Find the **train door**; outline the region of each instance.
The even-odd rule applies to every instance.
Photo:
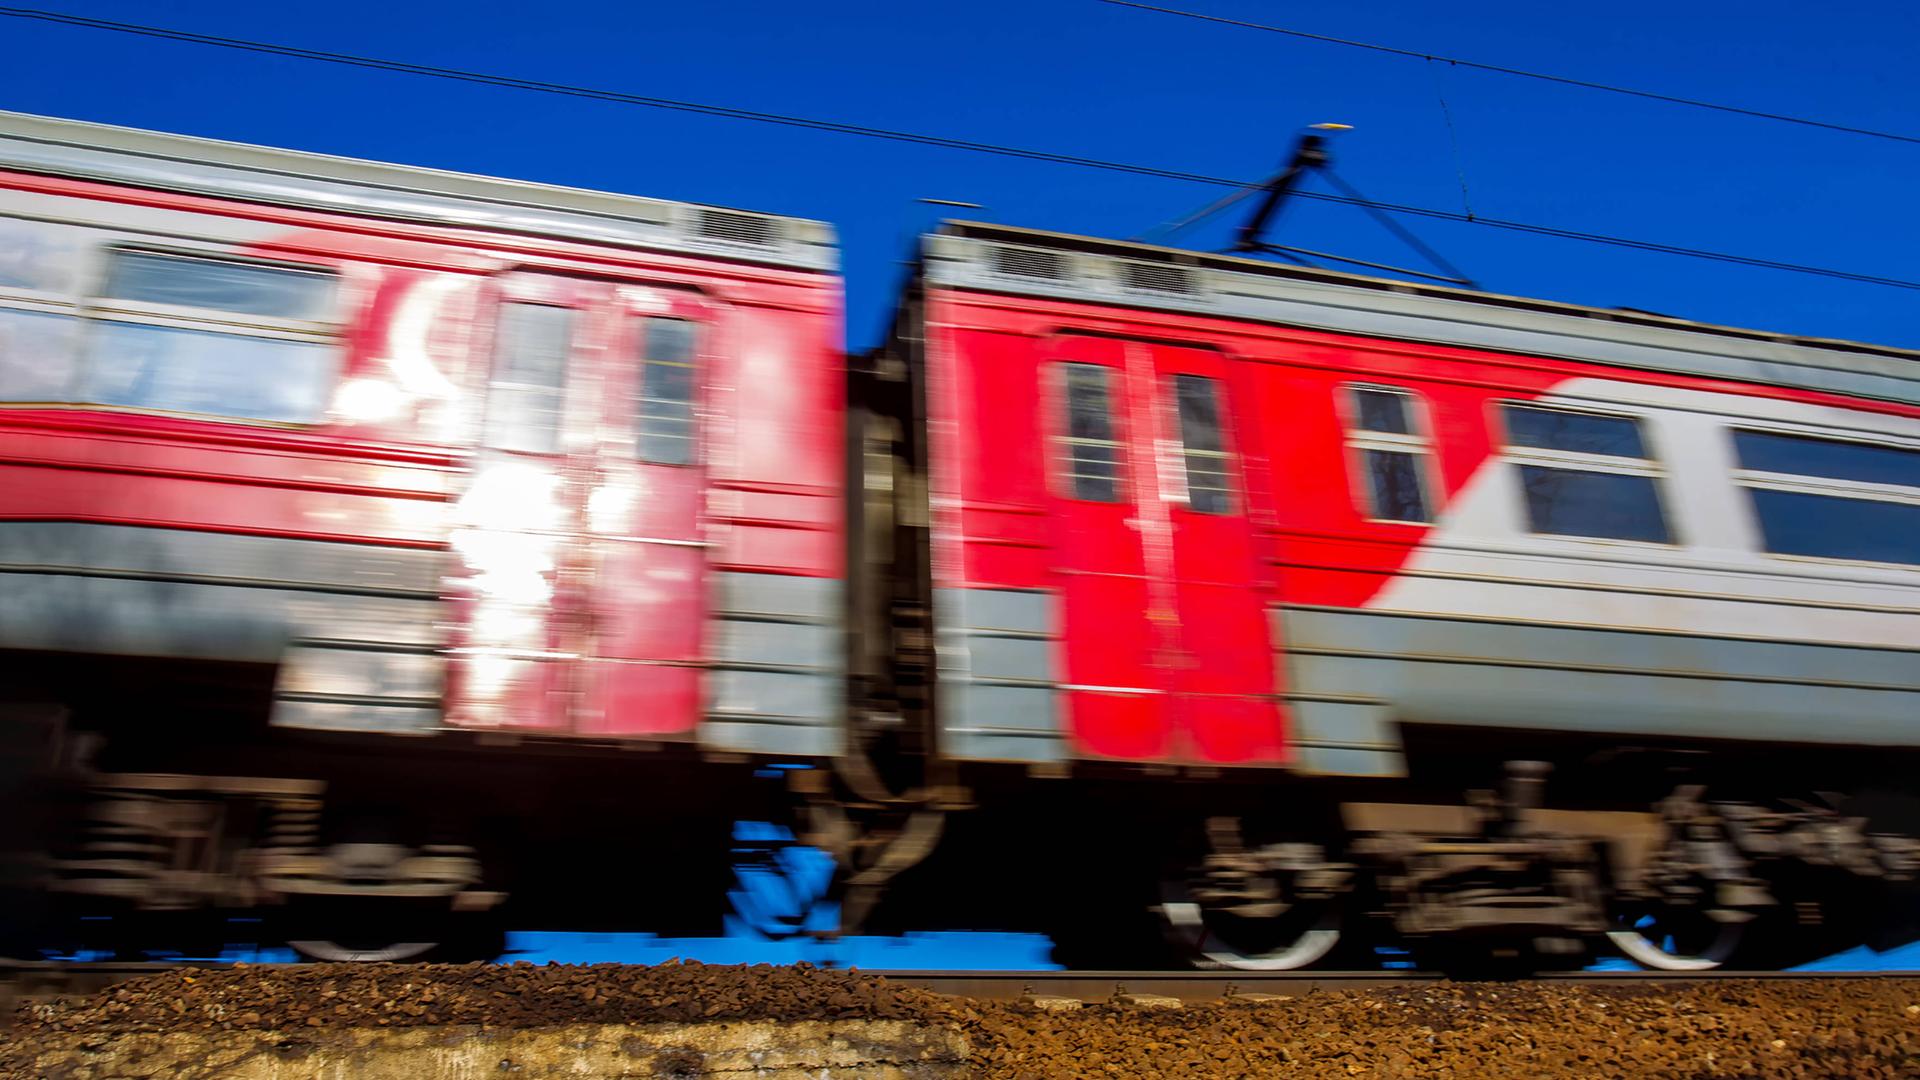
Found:
[[[1166,509],[1167,546],[1164,563],[1151,568],[1173,592],[1181,645],[1166,678],[1178,754],[1202,761],[1226,763],[1276,759],[1284,745],[1279,712],[1273,701],[1273,659],[1248,501],[1242,446],[1247,433],[1234,425],[1235,371],[1229,358],[1214,350],[1155,343],[1138,345],[1155,400],[1159,501]]]
[[[692,731],[701,712],[702,635],[708,607],[701,416],[705,366],[700,358],[710,352],[718,326],[707,307],[688,295],[624,286],[615,290],[596,400],[583,405],[583,417],[593,425],[596,446],[586,466],[582,548],[585,627],[575,729],[597,736],[658,736]]]
[[[1063,603],[1062,645],[1069,733],[1081,748],[1097,755],[1132,759],[1162,757],[1168,748],[1164,693],[1158,673],[1177,633],[1173,603],[1149,573],[1149,545],[1154,542],[1157,482],[1151,453],[1142,453],[1138,433],[1153,430],[1152,414],[1138,411],[1128,344],[1112,339],[1062,335],[1051,342],[1042,379],[1050,454],[1053,574]]]
[[[450,652],[449,721],[455,725],[611,736],[691,731],[697,717],[704,574],[697,393],[700,349],[710,321],[703,310],[658,291],[591,280],[515,272],[500,278],[490,341],[490,367],[472,479],[454,511],[453,544],[460,566],[451,591],[455,619]]]

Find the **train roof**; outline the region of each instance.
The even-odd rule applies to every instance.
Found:
[[[373,217],[545,236],[818,271],[837,270],[834,232],[826,223],[738,210],[309,153],[0,111],[0,169],[128,184],[140,187]]]
[[[925,239],[921,273],[933,285],[1211,316],[1400,340],[1469,347],[1741,380],[1920,405],[1920,351],[1712,325],[1636,311],[1597,308],[1171,248],[975,222],[949,221]]]

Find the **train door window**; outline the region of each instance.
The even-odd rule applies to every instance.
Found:
[[[575,312],[570,308],[522,302],[502,304],[494,372],[490,386],[483,443],[489,448],[516,452],[548,454],[558,451],[567,361]]]
[[[1063,364],[1064,434],[1056,436],[1071,497],[1089,501],[1116,503],[1120,501],[1122,445],[1117,438],[1112,412],[1112,370],[1102,365],[1082,363]]]
[[[1211,514],[1232,513],[1229,454],[1225,445],[1217,380],[1199,375],[1179,374],[1172,377],[1179,423],[1188,507],[1195,512]]]
[[[336,282],[332,272],[192,255],[110,248],[103,283],[87,305],[89,318],[79,398],[85,402],[283,422],[314,422],[323,414],[337,359],[331,328],[322,322],[332,308]]]
[[[1777,554],[1920,565],[1920,450],[1766,431],[1734,430],[1733,439],[1740,469],[1737,478],[1751,498],[1766,552]]]
[[[636,411],[637,456],[647,463],[688,466],[696,460],[696,434],[695,403],[696,379],[695,325],[682,319],[649,318],[641,320],[639,394]]]
[[[1419,417],[1415,395],[1403,390],[1366,386],[1353,386],[1348,388],[1350,410],[1349,443],[1356,456],[1362,480],[1361,497],[1369,518],[1385,521],[1423,523],[1432,521],[1433,501],[1429,495],[1430,443]]]
[[[1658,467],[1648,452],[1637,418],[1531,405],[1509,404],[1502,406],[1509,457],[1517,467],[1530,531],[1541,534],[1660,543],[1672,542],[1657,487]]]

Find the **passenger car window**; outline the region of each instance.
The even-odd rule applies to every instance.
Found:
[[[1064,434],[1058,438],[1071,497],[1091,501],[1120,503],[1121,445],[1117,439],[1111,414],[1110,369],[1099,365],[1080,363],[1064,363]]]
[[[110,252],[108,271],[100,296],[106,298],[300,320],[325,319],[334,291],[334,277],[327,273],[175,254],[119,249]]]
[[[1738,478],[1751,498],[1766,552],[1780,554],[1920,565],[1920,450],[1770,432],[1736,430],[1732,434],[1741,471]]]
[[[1522,464],[1520,470],[1531,532],[1547,534],[1666,543],[1670,539],[1653,481],[1650,477]]]
[[[696,382],[694,325],[686,320],[659,318],[642,319],[639,393],[636,411],[638,457],[655,464],[686,465],[696,461],[696,429],[694,405]]]
[[[19,291],[70,298],[79,294],[83,263],[95,237],[88,231],[68,224],[0,217],[0,291]]]
[[[101,321],[88,327],[84,378],[77,398],[90,403],[292,423],[317,421],[322,414],[333,379],[334,349],[323,344],[221,333],[171,326]]]
[[[323,419],[338,360],[334,328],[325,322],[335,304],[336,278],[329,270],[269,265],[251,261],[96,245],[92,230],[0,219],[0,402],[94,404],[286,423],[312,423]],[[91,292],[82,292],[82,267],[98,252],[104,272]]]
[[[1398,451],[1366,448],[1362,450],[1371,516],[1384,520],[1407,522],[1430,522],[1431,515],[1427,505],[1420,474],[1421,455]]]
[[[573,311],[567,308],[520,302],[502,304],[494,371],[490,385],[483,444],[490,448],[517,452],[550,454],[558,450],[567,361],[572,337]]]
[[[1637,421],[1628,418],[1519,405],[1507,405],[1504,409],[1509,444],[1558,451],[1630,458],[1646,458]]]
[[[1527,405],[1503,405],[1509,457],[1516,463],[1529,530],[1541,534],[1660,543],[1672,542],[1657,489],[1657,464],[1648,456],[1637,418]]]
[[[1410,392],[1390,388],[1354,386],[1346,388],[1351,404],[1350,446],[1354,449],[1361,476],[1361,501],[1368,516],[1376,520],[1421,523],[1433,520],[1427,484],[1431,460],[1430,443],[1418,420],[1416,400]]]
[[[300,270],[212,258],[110,248],[104,281],[89,306],[81,360],[82,374],[72,398],[87,403],[294,423],[321,420],[333,379],[336,354],[327,328],[318,324],[331,307],[335,281],[329,272]],[[212,311],[250,316],[244,328],[206,314]]]
[[[1194,512],[1212,514],[1231,513],[1229,456],[1223,435],[1217,381],[1203,376],[1181,374],[1173,377],[1180,428],[1188,504]]]
[[[1735,430],[1733,439],[1742,469],[1920,488],[1920,450],[1769,432]]]
[[[1365,431],[1390,434],[1413,434],[1410,412],[1411,403],[1407,394],[1379,389],[1354,387],[1352,391],[1355,404],[1357,427]]]
[[[81,322],[73,315],[15,308],[0,307],[0,402],[60,402],[70,395]]]

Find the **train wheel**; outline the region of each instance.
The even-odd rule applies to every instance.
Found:
[[[445,897],[415,902],[328,897],[307,899],[290,906],[285,927],[287,945],[307,960],[331,963],[382,963],[424,960],[439,962],[463,962],[494,959],[505,949],[504,925],[497,911],[448,911]]]
[[[404,941],[366,936],[366,931],[356,931],[353,937],[291,940],[286,943],[297,953],[308,960],[333,963],[377,963],[425,960],[440,963],[484,962],[494,960],[505,951],[506,936],[497,920],[473,914],[455,915],[440,926],[432,941]],[[403,936],[427,937],[425,933],[407,934]]]
[[[1196,967],[1262,971],[1302,969],[1325,958],[1340,943],[1343,908],[1354,867],[1328,861],[1322,845],[1296,841],[1249,847],[1237,819],[1213,818],[1206,823],[1208,855],[1184,877],[1164,883],[1159,911],[1170,937]]]
[[[1715,920],[1704,910],[1657,905],[1641,905],[1620,910],[1613,919],[1616,929],[1608,932],[1608,938],[1625,957],[1648,969],[1666,971],[1701,971],[1717,969],[1729,961],[1741,946],[1747,923]]]
[[[1169,888],[1169,896],[1159,907],[1169,935],[1196,967],[1256,971],[1284,971],[1305,968],[1325,958],[1341,941],[1340,911],[1332,905],[1312,905],[1320,910],[1300,909],[1278,918],[1250,919],[1210,908],[1188,897],[1183,888]]]
[[[439,942],[390,942],[378,944],[369,942],[320,940],[295,940],[287,942],[289,946],[306,958],[320,962],[345,963],[397,962],[420,958],[438,947]]]

